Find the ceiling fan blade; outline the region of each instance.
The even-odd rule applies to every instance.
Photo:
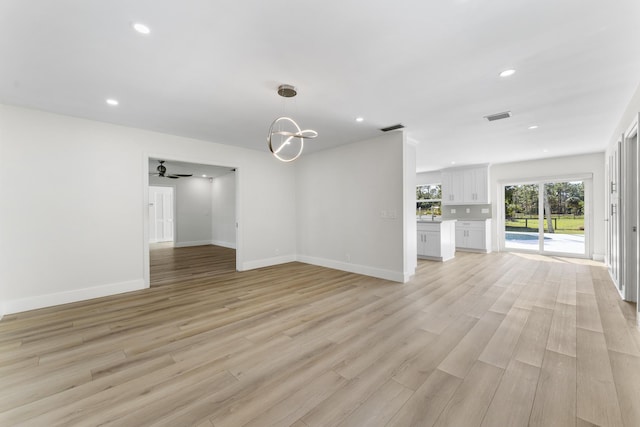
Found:
[[[194,175],[192,174],[172,174],[173,176],[180,177],[191,177]]]
[[[165,176],[168,178],[174,179],[178,179],[179,177],[180,176],[170,175]]]

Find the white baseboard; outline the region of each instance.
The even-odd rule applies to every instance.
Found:
[[[604,254],[598,254],[594,253],[592,257],[592,258],[594,261],[603,262],[605,261],[605,257]]]
[[[343,262],[328,259],[299,255],[297,258],[298,261],[305,263],[339,270],[383,279],[398,282],[405,283],[410,280],[411,274],[409,273],[389,270],[366,266]]]
[[[232,249],[236,249],[236,243],[234,242],[229,242],[217,240],[213,240],[211,244],[223,247]]]
[[[174,242],[174,247],[177,248],[186,247],[199,246],[210,245],[214,244],[212,240],[204,240],[202,241],[196,241],[178,242]]]
[[[263,259],[251,261],[244,262],[242,265],[242,271],[250,270],[265,267],[281,264],[292,262],[296,261],[296,255],[285,255],[283,256]]]
[[[80,301],[144,289],[146,288],[143,279],[129,281],[74,290],[19,299],[5,301],[4,308],[6,314],[16,313],[41,308]]]

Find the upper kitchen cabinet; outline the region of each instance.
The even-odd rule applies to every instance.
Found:
[[[459,204],[463,203],[463,195],[464,179],[457,172],[449,171],[443,171],[441,178],[442,204]]]
[[[477,166],[466,168],[447,169],[442,171],[442,205],[449,205],[472,204],[489,204],[489,168],[487,164],[486,166]]]

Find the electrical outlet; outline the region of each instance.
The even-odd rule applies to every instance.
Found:
[[[451,214],[456,214],[456,210],[457,209],[453,208],[450,210]]]
[[[490,213],[489,212],[489,209],[487,208],[482,208],[481,211],[481,213],[486,214]]]
[[[470,208],[466,208],[466,212],[467,214],[470,213]]]

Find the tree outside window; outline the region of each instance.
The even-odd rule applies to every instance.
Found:
[[[424,215],[429,216],[439,216],[442,214],[441,205],[442,192],[441,188],[441,184],[429,184],[425,185],[417,186],[416,191],[416,215],[419,217]]]

